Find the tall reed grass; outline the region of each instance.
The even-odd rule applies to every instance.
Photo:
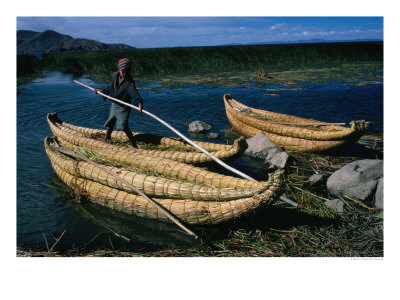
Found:
[[[219,46],[207,47],[188,47],[120,50],[112,51],[85,51],[47,54],[43,54],[43,67],[56,69],[67,73],[97,75],[109,75],[116,70],[117,61],[124,56],[132,61],[134,75],[168,74],[183,71],[194,71],[202,69],[225,69],[255,67],[295,65],[322,63],[378,61],[383,61],[383,42],[349,42],[344,43],[298,44],[274,45]]]
[[[40,59],[35,56],[25,55],[20,55],[18,56],[17,57],[17,75],[18,77],[28,75],[35,74],[39,72],[40,72],[43,67],[43,63]]]

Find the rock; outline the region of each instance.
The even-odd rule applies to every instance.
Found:
[[[333,173],[327,180],[327,189],[329,194],[339,197],[339,196],[346,195],[359,200],[363,201],[374,195],[379,179],[383,177],[383,160],[375,159],[366,159],[364,160],[359,160],[349,163]]]
[[[220,138],[220,134],[212,132],[213,133],[209,133],[207,136],[207,138],[212,139],[216,139]]]
[[[375,207],[381,209],[383,209],[383,192],[384,178],[382,177],[379,181],[377,185],[377,188],[375,194]]]
[[[309,186],[313,189],[317,189],[322,187],[325,186],[328,177],[326,174],[322,173],[318,174],[314,174],[308,178],[308,182]]]
[[[246,155],[257,158],[265,159],[266,164],[268,165],[268,169],[275,169],[273,168],[283,169],[285,166],[289,157],[289,155],[279,147],[272,143],[269,139],[263,132],[260,132],[256,135],[246,140],[248,147],[245,152]]]
[[[189,124],[189,128],[188,132],[191,133],[204,133],[209,131],[212,127],[212,126],[203,122],[199,121],[194,121]]]
[[[329,200],[324,202],[325,206],[330,209],[337,212],[342,213],[344,210],[344,202],[339,199],[335,199],[333,200]]]

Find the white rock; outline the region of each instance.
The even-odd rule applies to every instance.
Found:
[[[358,160],[345,165],[330,176],[327,181],[327,189],[330,194],[338,197],[344,195],[363,201],[374,195],[376,190],[379,179],[383,177],[383,160],[375,159],[367,159],[363,160]]]
[[[191,133],[204,133],[208,131],[212,128],[212,126],[203,122],[199,121],[194,121],[189,124],[189,128],[188,132]]]
[[[252,157],[264,159],[268,166],[268,169],[273,168],[283,169],[285,166],[289,157],[287,153],[270,141],[268,137],[266,136],[264,132],[259,132],[258,134],[246,140],[248,147],[244,154]]]

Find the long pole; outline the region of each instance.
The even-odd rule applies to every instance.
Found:
[[[186,141],[191,145],[211,158],[216,162],[223,167],[240,176],[248,180],[253,181],[258,181],[236,169],[228,165],[204,149],[196,144],[177,130],[169,124],[164,121],[155,115],[145,110],[141,111],[146,114],[155,119],[171,130]],[[126,106],[139,110],[139,108],[128,103],[126,103],[118,99],[111,97],[100,92],[96,92],[99,94],[111,100],[119,103]],[[297,206],[296,203],[288,199],[283,195],[279,198],[283,201],[293,206]],[[94,88],[91,87],[76,80],[74,82],[91,90],[94,91]]]
[[[153,205],[156,207],[173,222],[181,228],[188,234],[192,236],[196,239],[199,237],[196,234],[186,227],[175,217],[167,210],[149,197],[139,189],[133,186],[128,182],[122,178],[98,164],[82,156],[67,150],[61,148],[56,146],[50,145],[50,148],[57,151],[62,153],[85,161],[93,165],[119,180],[128,187],[136,192],[143,197]]]
[[[255,179],[228,165],[210,153],[206,150],[196,144],[177,130],[169,124],[164,121],[155,115],[143,109],[142,112],[151,117],[155,119],[171,130],[191,145],[208,156],[220,165],[234,173],[248,180],[252,181],[256,181]],[[119,103],[126,106],[139,110],[139,108],[131,104],[127,103],[115,98],[111,97],[100,92],[96,92],[99,94],[111,100]],[[74,82],[83,86],[93,91],[95,89],[76,80]]]

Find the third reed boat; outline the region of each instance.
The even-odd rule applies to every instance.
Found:
[[[227,116],[234,130],[247,137],[251,137],[262,131],[265,133],[272,142],[286,150],[302,152],[322,152],[334,150],[345,147],[354,143],[368,130],[369,123],[363,120],[350,122],[350,127],[341,126],[310,119],[258,109],[252,108],[241,103],[235,100],[229,95],[224,95],[224,102]]]

